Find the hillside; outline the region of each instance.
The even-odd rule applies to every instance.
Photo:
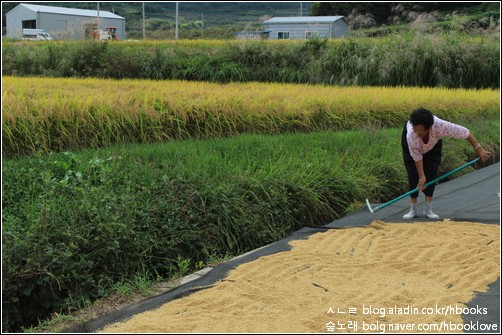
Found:
[[[321,15],[343,15],[347,17],[351,31],[356,32],[356,36],[363,34],[365,29],[377,29],[385,25],[386,29],[380,29],[377,34],[385,34],[393,30],[388,27],[396,27],[418,23],[433,23],[447,30],[451,26],[458,30],[474,33],[498,26],[500,18],[500,4],[493,2],[454,2],[426,3],[394,2],[376,3],[368,2],[348,3],[326,2],[178,2],[179,37],[183,39],[223,39],[234,38],[235,32],[245,30],[263,30],[261,22],[265,19],[276,16]],[[175,34],[176,2],[145,2],[145,30],[147,39],[173,39]],[[100,2],[100,10],[109,11],[126,18],[126,30],[128,38],[133,39],[143,38],[143,11],[141,2]],[[97,2],[46,2],[45,5],[87,9],[97,9]],[[2,12],[3,16],[21,2],[2,2]]]

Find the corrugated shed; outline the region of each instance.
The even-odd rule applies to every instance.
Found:
[[[275,17],[268,20],[264,21],[265,24],[283,24],[299,23],[303,24],[308,23],[330,23],[345,18],[342,16],[299,16],[295,17]]]

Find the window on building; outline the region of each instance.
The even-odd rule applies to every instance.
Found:
[[[306,31],[305,34],[305,38],[308,39],[316,38],[320,37],[320,36],[319,32],[311,31]]]
[[[278,32],[278,39],[289,39],[289,32]]]
[[[23,20],[22,23],[22,28],[25,29],[36,29],[36,20]]]

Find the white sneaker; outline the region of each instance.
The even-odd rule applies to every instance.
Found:
[[[411,219],[415,217],[416,215],[416,210],[412,210],[414,209],[410,210],[410,212],[404,215],[403,218],[404,219]]]
[[[440,218],[437,214],[433,213],[432,210],[428,209],[430,210],[424,210],[424,215],[428,217],[430,219],[434,219],[436,220]]]

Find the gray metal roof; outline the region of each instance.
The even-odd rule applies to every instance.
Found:
[[[344,19],[344,16],[298,16],[294,17],[274,17],[263,22],[265,23],[331,23],[340,19]]]
[[[69,15],[82,16],[97,17],[97,10],[80,9],[59,7],[39,5],[29,4],[21,4],[17,6],[22,6],[26,8],[36,12],[51,13]],[[100,10],[99,12],[99,16],[104,18],[121,19],[126,19],[108,11],[104,11]]]

